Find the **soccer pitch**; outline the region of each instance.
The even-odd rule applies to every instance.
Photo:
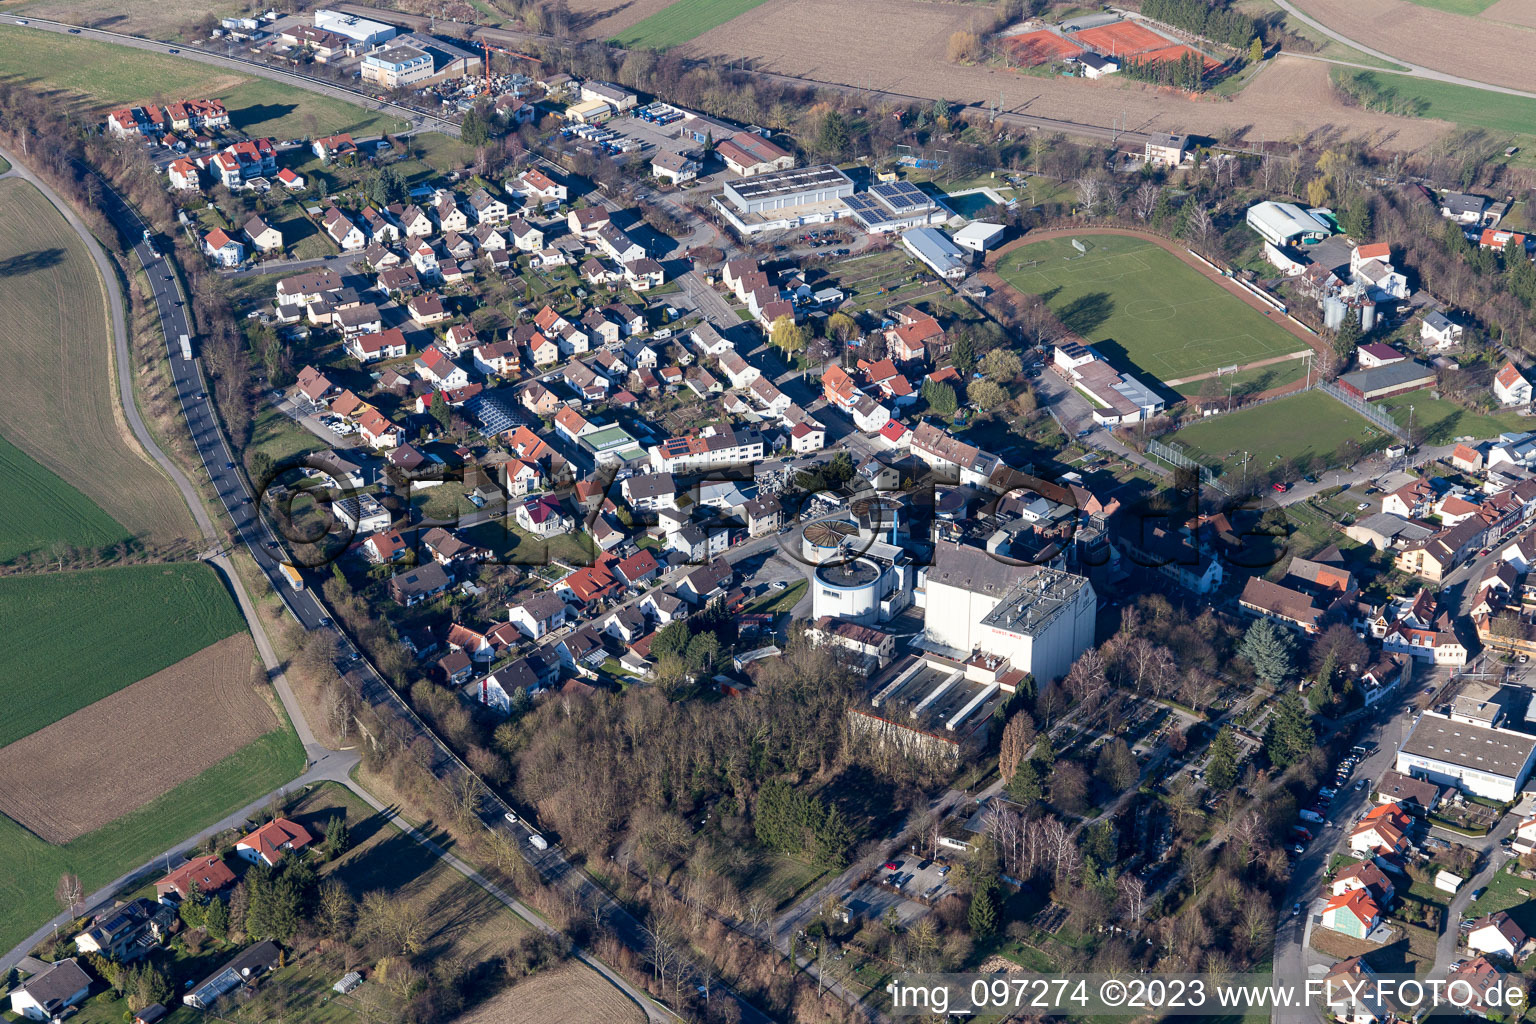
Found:
[[[1122,235],[1085,235],[1080,239],[1087,252],[1079,254],[1069,238],[1050,239],[1022,246],[1003,257],[995,268],[1004,281],[1023,292],[1041,295],[1066,327],[1089,342],[1112,365],[1125,372],[1141,372],[1166,384],[1226,367],[1310,351],[1307,344],[1152,241]]]

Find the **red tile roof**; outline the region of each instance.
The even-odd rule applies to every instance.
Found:
[[[285,856],[285,848],[297,850],[309,844],[313,838],[303,826],[286,818],[277,818],[244,837],[237,846],[250,847],[274,867]]]

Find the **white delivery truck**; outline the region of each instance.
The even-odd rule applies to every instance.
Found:
[[[536,834],[532,834],[529,838],[530,845],[537,850],[543,851],[547,849],[548,845],[547,841],[540,835]]]

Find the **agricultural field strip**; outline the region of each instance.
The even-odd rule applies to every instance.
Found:
[[[229,637],[0,749],[0,777],[8,781],[0,790],[0,811],[50,843],[64,843],[106,825],[206,770],[281,724],[256,686],[262,679],[255,670],[254,647],[247,633]],[[81,787],[78,780],[95,776],[95,785]],[[113,766],[108,774],[98,771],[103,764]]]
[[[245,631],[244,621],[213,569],[202,564],[133,566],[45,575],[0,577],[0,620],[7,624],[5,647],[0,647],[0,675],[7,679],[7,713],[0,721],[0,745],[8,744],[61,719],[232,634]]]

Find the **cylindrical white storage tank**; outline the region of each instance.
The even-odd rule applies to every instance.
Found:
[[[1377,312],[1375,301],[1367,299],[1361,303],[1361,326],[1363,332],[1368,333],[1373,330],[1376,324]]]
[[[1343,299],[1331,296],[1323,300],[1324,324],[1327,329],[1336,330],[1342,325],[1346,309]]]
[[[819,566],[815,572],[813,604],[813,616],[817,619],[826,616],[867,625],[877,621],[880,601],[880,586],[883,569],[879,564],[867,557],[843,564]]]

